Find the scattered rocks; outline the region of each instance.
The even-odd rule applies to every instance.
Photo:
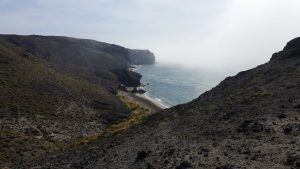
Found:
[[[265,130],[265,126],[261,123],[257,121],[250,120],[246,120],[238,127],[237,131],[241,133],[248,134],[250,134],[262,132]]]
[[[144,160],[148,155],[149,154],[145,151],[139,151],[137,154],[135,161],[138,162]]]
[[[288,116],[286,114],[282,113],[280,114],[279,114],[276,116],[280,119],[284,119]]]
[[[38,136],[42,135],[40,130],[34,127],[29,127],[31,128],[26,128],[25,131],[26,134],[29,135]]]
[[[286,161],[286,165],[294,167],[296,167],[296,169],[300,168],[300,155],[288,155]]]
[[[203,157],[208,157],[209,156],[209,152],[210,150],[206,148],[202,148],[200,152],[199,153],[199,154],[203,154]]]
[[[128,92],[128,91],[127,87],[121,84],[120,84],[118,88],[120,91]]]
[[[284,126],[283,130],[285,135],[290,135],[299,136],[300,134],[300,123],[296,123],[292,124],[289,124],[285,126]]]
[[[182,162],[178,167],[177,165],[176,169],[185,169],[192,168],[192,166],[189,162],[186,161]]]
[[[136,87],[135,86],[131,92],[132,93],[137,93],[142,94],[146,93],[146,91],[142,89]]]
[[[147,165],[147,169],[155,169],[153,165],[149,163]]]
[[[300,109],[300,104],[298,104],[294,106],[294,108],[299,109]]]

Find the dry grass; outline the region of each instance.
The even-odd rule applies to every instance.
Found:
[[[130,111],[130,115],[126,118],[117,123],[111,125],[106,128],[101,132],[92,134],[92,135],[82,137],[70,140],[69,141],[59,142],[55,143],[61,148],[74,148],[91,142],[100,138],[108,136],[113,135],[119,132],[124,131],[140,123],[146,119],[149,115],[150,114],[149,110],[146,109],[134,102],[129,98],[125,96],[118,96],[121,101],[127,106]]]

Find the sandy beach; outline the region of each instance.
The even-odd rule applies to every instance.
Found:
[[[128,87],[125,88],[130,92],[121,91],[119,91],[119,95],[121,95],[126,96],[126,97],[131,99],[132,101],[145,108],[150,110],[150,114],[151,112],[152,114],[164,109],[168,108],[168,107],[159,102],[152,98],[147,97],[144,92],[144,94],[142,94],[137,92],[135,93],[131,93],[130,91],[134,90],[132,89],[134,88]],[[136,72],[136,70],[140,68],[140,65],[131,65],[130,71]]]
[[[120,90],[119,95],[125,96],[129,98],[134,102],[143,107],[147,109],[149,109],[152,114],[164,109],[168,108],[167,107],[154,100],[150,99],[149,98],[145,96],[145,94],[132,93],[121,91]]]

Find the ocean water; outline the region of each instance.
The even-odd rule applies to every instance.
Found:
[[[145,84],[150,83],[143,88],[147,91],[145,95],[155,100],[168,107],[170,107],[179,104],[186,103],[198,97],[203,93],[208,90],[217,85],[224,77],[215,72],[202,70],[198,68],[190,68],[173,64],[158,63],[151,65],[144,65],[135,70],[143,76],[141,80]]]

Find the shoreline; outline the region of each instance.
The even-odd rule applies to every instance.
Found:
[[[132,93],[123,91],[119,91],[119,95],[127,97],[131,99],[131,101],[132,101],[144,108],[149,110],[150,113],[153,114],[161,110],[168,108],[168,107],[159,103],[159,102],[149,98],[144,94]]]
[[[137,89],[140,88],[145,93],[133,92],[132,91],[133,89],[128,87],[124,87],[126,88],[126,91],[120,91],[122,95],[124,95],[130,98],[131,98],[131,100],[143,107],[150,110],[151,113],[155,113],[159,111],[165,109],[170,107],[166,105],[165,105],[154,98],[147,95],[146,96],[147,91],[145,91],[142,85],[142,83],[140,86],[136,87]],[[136,71],[141,68],[142,65],[130,65],[129,71],[135,72],[138,73],[140,73]]]
[[[146,95],[146,93],[142,94],[137,93],[135,94],[137,97],[141,97],[140,98],[148,100],[157,106],[163,109],[169,108],[169,106],[163,104],[162,102],[158,101],[154,98],[150,96]]]

